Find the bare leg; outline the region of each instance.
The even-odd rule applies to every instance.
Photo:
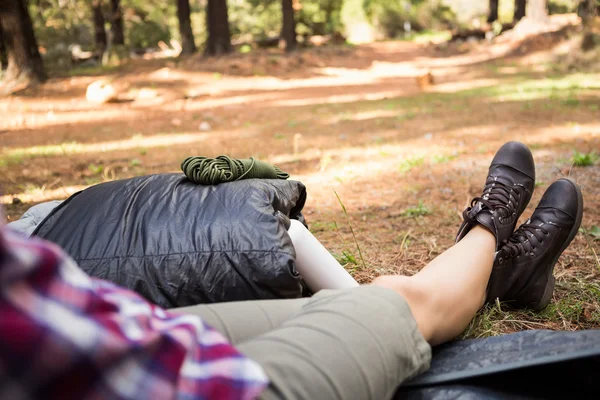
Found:
[[[374,280],[372,284],[394,290],[407,300],[420,332],[431,345],[439,344],[452,339],[461,333],[484,303],[486,289],[491,273],[496,243],[495,238],[489,231],[480,226],[476,226],[458,243],[437,257],[419,272],[413,276],[383,276]],[[180,313],[196,314],[226,335],[233,343],[237,344],[279,327],[287,320],[299,312],[309,299],[297,299],[295,300],[271,300],[252,302],[240,302],[203,305],[171,310]]]
[[[420,331],[426,340],[433,345],[439,344],[452,339],[461,333],[484,303],[487,286],[491,273],[496,245],[496,239],[490,232],[481,226],[476,226],[461,241],[437,257],[414,276],[383,276],[374,280],[371,284],[393,289],[407,300]]]

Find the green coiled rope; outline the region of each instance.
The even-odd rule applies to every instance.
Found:
[[[200,156],[187,157],[181,164],[181,168],[187,178],[197,184],[208,185],[216,185],[220,183],[252,178],[273,179],[288,179],[290,175],[272,164],[257,160],[252,157],[248,159],[234,159],[225,155],[221,155],[214,159]]]

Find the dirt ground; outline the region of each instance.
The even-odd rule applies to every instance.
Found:
[[[408,42],[383,42],[353,47],[326,47],[300,51],[293,55],[265,51],[217,59],[203,59],[134,61],[115,69],[77,70],[59,73],[45,85],[17,96],[0,99],[0,200],[8,221],[14,220],[35,203],[65,197],[92,184],[140,175],[178,171],[181,160],[190,155],[246,157],[252,156],[275,164],[306,185],[309,197],[304,211],[312,231],[362,283],[388,273],[412,274],[452,244],[464,207],[482,188],[489,163],[496,149],[507,140],[521,140],[532,148],[537,168],[537,187],[523,220],[532,212],[545,189],[557,178],[569,176],[581,185],[586,200],[582,230],[556,265],[557,287],[553,304],[544,313],[514,312],[498,306],[485,308],[464,335],[474,337],[534,328],[567,329],[600,328],[600,233],[600,164],[578,167],[574,154],[600,153],[600,73],[584,72],[561,74],[545,56],[559,42],[550,34],[540,40],[458,45],[451,48]],[[117,89],[120,101],[101,105],[86,102],[86,86],[100,78],[108,78]],[[421,87],[417,77],[430,71],[435,84]],[[336,193],[348,212],[344,214]]]

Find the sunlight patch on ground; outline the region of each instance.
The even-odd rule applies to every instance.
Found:
[[[558,140],[567,140],[570,142],[574,139],[585,140],[600,136],[600,123],[578,124],[572,124],[557,124],[549,126],[540,127],[534,131],[517,134],[511,133],[511,129],[504,128],[511,139],[522,141],[526,143],[535,143],[538,145],[555,143]],[[447,132],[452,136],[458,139],[465,138],[474,138],[479,137],[486,140],[489,145],[492,139],[487,137],[495,135],[503,129],[496,125],[490,125],[484,126],[481,125],[473,127],[465,128],[451,132]],[[472,141],[472,139],[467,140]]]
[[[355,121],[361,121],[380,118],[390,118],[398,116],[398,111],[392,110],[381,110],[366,111],[362,112],[350,113],[343,113],[331,118],[327,118],[320,120],[324,123],[332,124],[338,123],[342,121],[348,120]]]
[[[104,152],[142,148],[166,147],[171,145],[195,143],[208,140],[211,135],[204,133],[182,133],[180,134],[168,134],[148,136],[137,135],[125,140],[85,144],[74,142],[63,143],[59,145],[37,146],[5,150],[0,156],[0,165],[19,161],[23,158],[28,158],[40,156],[66,156],[75,154]],[[246,137],[253,135],[246,130]]]
[[[67,198],[73,194],[88,187],[89,186],[78,185],[73,186],[66,186],[53,189],[44,189],[43,187],[30,190],[20,193],[0,196],[0,204],[5,204],[3,205],[11,204],[14,198],[18,198],[24,203],[37,203],[45,201],[58,200],[62,200]]]
[[[393,91],[383,91],[379,92],[371,91],[369,93],[359,94],[336,95],[314,98],[294,99],[273,101],[272,104],[276,106],[287,107],[302,106],[324,104],[334,104],[349,103],[367,100],[367,101],[380,100],[395,97],[399,97],[407,94],[405,90],[397,90]]]
[[[79,123],[83,121],[88,122],[104,121],[122,117],[125,114],[129,113],[120,107],[115,107],[107,109],[101,109],[97,106],[93,109],[87,109],[78,111],[60,112],[55,112],[51,110],[39,113],[23,112],[13,112],[9,115],[0,119],[0,129],[5,128],[35,128],[56,125],[61,125]]]
[[[499,79],[475,79],[467,81],[463,81],[451,82],[435,85],[431,90],[432,92],[449,93],[453,93],[473,89],[487,87],[494,87],[500,83]]]

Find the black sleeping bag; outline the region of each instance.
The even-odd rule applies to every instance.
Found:
[[[295,181],[251,179],[211,186],[201,186],[191,183],[183,174],[159,174],[99,184],[76,193],[54,210],[37,228],[33,234],[60,245],[89,275],[111,281],[137,292],[152,302],[166,308],[178,307],[204,303],[254,299],[295,298],[302,296],[303,283],[295,268],[295,251],[285,228],[275,215],[277,211],[304,222],[301,212],[306,198],[305,185]]]

